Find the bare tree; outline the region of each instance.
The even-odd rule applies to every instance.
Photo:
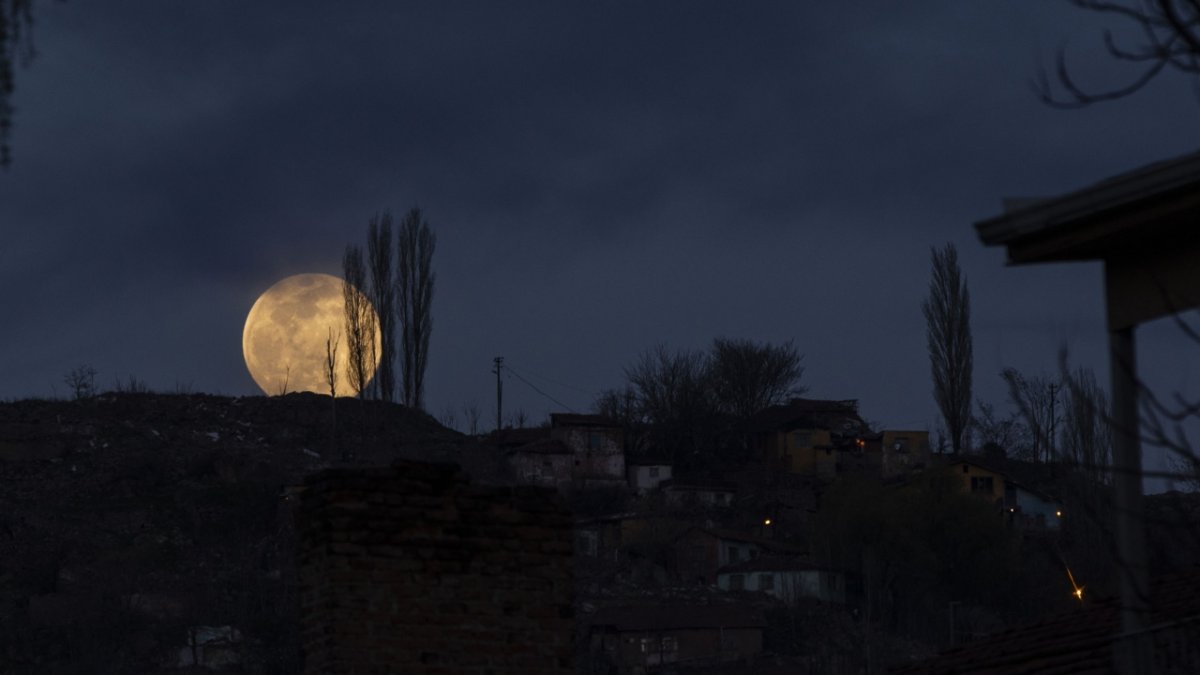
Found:
[[[1058,91],[1044,68],[1040,68],[1033,86],[1035,91],[1046,104],[1061,108],[1077,108],[1130,95],[1140,90],[1165,70],[1173,70],[1194,76],[1200,74],[1200,3],[1196,0],[1069,0],[1076,8],[1116,18],[1140,35],[1140,40],[1133,43],[1119,41],[1107,28],[1103,34],[1104,48],[1115,61],[1139,66],[1138,73],[1122,84],[1091,91],[1077,84],[1067,63],[1065,50],[1060,48],[1056,53],[1055,76]]]
[[[934,397],[944,420],[953,452],[958,453],[964,450],[968,444],[971,416],[973,357],[970,324],[970,300],[966,282],[959,267],[955,247],[950,242],[941,250],[931,249],[932,269],[929,297],[922,305],[927,324],[927,337],[931,366]]]
[[[529,420],[528,415],[523,409],[519,409],[509,415],[509,428],[524,429],[528,423]]]
[[[987,454],[1020,455],[1028,443],[1028,429],[1022,422],[1021,414],[1014,412],[1006,416],[997,412],[993,405],[977,400],[977,411],[972,420],[975,438],[981,448]]]
[[[360,291],[366,286],[366,276],[361,247],[347,246],[343,259],[343,294],[346,328],[348,362],[347,367],[347,377],[350,385],[360,397],[364,397],[375,367],[375,314],[368,299]]]
[[[649,430],[647,441],[654,451],[669,455],[679,466],[694,466],[713,450],[713,423],[717,418],[715,402],[709,382],[708,357],[704,352],[685,350],[671,352],[663,344],[643,353],[633,365],[625,369],[626,377],[636,397],[639,415]]]
[[[10,100],[15,88],[15,61],[23,61],[27,65],[33,58],[33,49],[30,37],[32,26],[32,0],[9,0],[0,4],[0,166],[7,167],[10,161],[10,153],[9,142],[13,112]]]
[[[1053,459],[1055,428],[1058,422],[1057,397],[1060,386],[1057,381],[1043,375],[1026,376],[1013,368],[1005,368],[1000,375],[1008,383],[1010,400],[1028,425],[1029,435],[1029,445],[1027,451],[1030,459],[1035,462],[1049,461]]]
[[[713,343],[710,355],[709,374],[718,409],[738,420],[745,420],[769,406],[784,403],[791,397],[800,395],[806,390],[798,385],[804,369],[800,364],[803,359],[790,340],[780,345],[735,339],[717,338]]]
[[[619,388],[603,390],[596,398],[593,404],[593,410],[598,414],[609,418],[620,424],[623,438],[622,447],[628,452],[636,452],[642,449],[642,439],[644,428],[638,402],[638,395],[633,386],[627,383]]]
[[[457,411],[452,404],[447,404],[442,408],[442,413],[438,416],[438,420],[441,425],[449,429],[458,429]]]
[[[71,390],[75,400],[80,400],[92,397],[96,394],[95,381],[95,377],[97,373],[96,369],[89,365],[80,365],[67,373],[64,377],[64,382]]]
[[[395,298],[396,288],[393,277],[392,216],[386,210],[382,215],[378,214],[371,219],[368,226],[367,253],[370,274],[369,278],[368,293],[378,317],[380,338],[379,345],[379,362],[372,388],[380,400],[390,402],[394,400],[395,390],[394,364],[395,360]]]
[[[1064,379],[1067,389],[1062,421],[1061,452],[1064,462],[1079,468],[1090,484],[1106,484],[1109,479],[1109,468],[1111,464],[1113,439],[1108,419],[1108,397],[1090,369],[1078,368],[1072,372],[1067,370],[1064,353],[1063,360]]]
[[[337,436],[336,400],[337,394],[337,357],[340,338],[340,331],[336,336],[330,326],[326,343],[326,357],[324,365],[324,372],[329,389],[331,401],[330,450],[331,456],[336,456]]]
[[[428,361],[428,348],[432,325],[431,306],[435,281],[435,275],[432,268],[432,258],[436,244],[436,237],[423,217],[420,208],[412,208],[399,226],[398,238],[397,295],[397,311],[401,336],[400,347],[402,384],[401,389],[402,402],[407,406],[423,409],[423,394],[424,376]]]
[[[335,335],[331,326],[330,328],[326,343],[326,357],[324,367],[324,372],[327,384],[328,384],[331,398],[336,399],[337,393],[337,356],[340,338],[340,332]]]
[[[482,413],[481,409],[477,400],[472,400],[462,405],[462,411],[467,427],[467,432],[471,435],[477,435],[479,432],[479,425]]]

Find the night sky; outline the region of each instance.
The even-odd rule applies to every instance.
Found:
[[[588,410],[596,392],[622,383],[622,368],[652,345],[703,349],[716,336],[794,342],[805,357],[804,383],[814,398],[858,398],[865,419],[894,428],[935,427],[921,303],[928,290],[930,246],[957,245],[972,295],[976,397],[1004,407],[1003,366],[1054,373],[1061,344],[1108,383],[1099,264],[1006,268],[1003,251],[981,246],[972,223],[1001,213],[1001,198],[1054,195],[1200,147],[1197,96],[1188,80],[1167,75],[1131,99],[1071,112],[1040,103],[1029,84],[1062,44],[1085,85],[1121,84],[1125,71],[1102,55],[1102,22],[1062,1],[866,3],[760,2],[429,3],[193,2],[35,2],[35,62],[18,71],[12,166],[0,174],[0,280],[4,288],[0,397],[67,396],[63,374],[81,363],[96,367],[100,388],[134,375],[156,390],[257,395],[240,353],[243,321],[257,296],[282,277],[301,272],[338,273],[345,244],[364,242],[368,219],[380,210],[422,207],[440,240],[426,407],[434,416],[473,400],[494,416],[494,355],[562,406],[515,378],[505,380],[505,410],[524,409],[535,423],[553,410]],[[1142,368],[1156,388],[1196,393],[1200,351],[1165,321],[1140,331]]]

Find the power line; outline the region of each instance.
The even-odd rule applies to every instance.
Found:
[[[552,384],[574,390],[583,393],[594,396],[595,392],[572,385],[554,380],[550,378],[540,375],[531,371],[523,371],[528,375]],[[511,364],[508,364],[509,371],[513,371]]]
[[[509,367],[506,372],[515,377],[544,397],[550,400],[560,406],[574,413],[578,412],[570,406],[565,404],[546,393],[531,383],[514,370]]]

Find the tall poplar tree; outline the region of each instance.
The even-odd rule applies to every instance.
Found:
[[[397,238],[398,261],[396,283],[396,304],[400,335],[401,388],[402,404],[423,410],[424,375],[428,362],[429,339],[432,327],[431,307],[435,281],[435,275],[432,268],[432,260],[437,238],[425,220],[420,209],[414,207],[405,216],[399,227]]]
[[[386,211],[373,217],[368,225],[367,254],[369,269],[369,283],[366,291],[378,317],[380,335],[379,362],[373,386],[374,391],[378,398],[387,402],[393,401],[395,394],[395,305],[396,286],[393,275],[392,215]]]
[[[934,398],[941,412],[953,452],[958,453],[967,448],[971,416],[973,355],[970,322],[970,298],[966,283],[958,264],[956,248],[950,242],[941,250],[931,248],[932,273],[928,298],[922,305],[927,324],[927,338],[931,367]]]
[[[347,369],[347,379],[360,398],[366,395],[366,388],[372,378],[376,361],[376,343],[374,338],[376,330],[375,315],[367,298],[362,292],[367,278],[361,247],[351,245],[346,248],[343,259],[343,291],[346,326],[345,330],[348,360]]]

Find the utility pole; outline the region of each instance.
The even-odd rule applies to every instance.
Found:
[[[502,386],[501,373],[504,357],[499,356],[494,358],[494,369],[493,371],[496,375],[496,391],[497,401],[496,424],[496,431],[499,432],[502,428]]]
[[[1049,433],[1047,455],[1047,459],[1050,466],[1051,477],[1053,477],[1055,472],[1055,449],[1056,427],[1056,402],[1058,385],[1054,382],[1050,382],[1048,386],[1049,390]]]

